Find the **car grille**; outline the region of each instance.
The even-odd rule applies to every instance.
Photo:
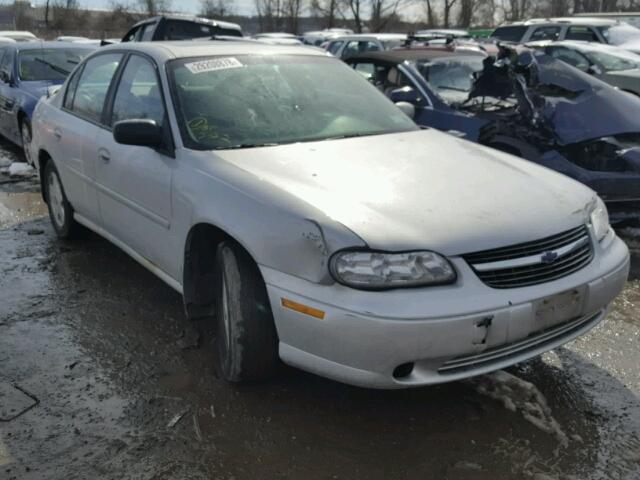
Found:
[[[445,363],[437,370],[440,375],[451,375],[492,365],[498,363],[506,358],[522,355],[548,345],[562,337],[570,337],[586,328],[590,328],[596,325],[602,317],[602,312],[578,318],[532,334],[521,340],[491,348],[479,353],[458,357]]]
[[[502,289],[529,286],[547,282],[566,276],[586,266],[593,258],[593,252],[592,243],[586,226],[583,225],[562,233],[538,240],[501,248],[468,254],[463,257],[482,281],[491,287]]]

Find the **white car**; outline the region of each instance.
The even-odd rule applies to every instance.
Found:
[[[17,42],[27,42],[40,40],[32,33],[27,31],[7,31],[0,31],[0,37],[4,38],[8,38],[13,40]]]
[[[402,46],[408,39],[407,34],[383,33],[376,34],[357,34],[337,37],[332,39],[326,47],[327,51],[336,57],[346,59],[352,56],[367,52],[388,50],[393,48]]]
[[[41,100],[34,113],[32,146],[54,229],[60,237],[71,237],[81,224],[111,241],[183,295],[188,317],[215,318],[217,365],[220,375],[231,382],[272,376],[280,359],[286,363],[345,383],[378,388],[403,388],[451,381],[503,368],[568,342],[600,323],[628,277],[629,250],[610,228],[606,208],[594,192],[569,178],[526,161],[432,130],[422,130],[358,73],[335,58],[297,47],[209,41],[203,42],[144,42],[105,47],[84,60],[55,96]]]

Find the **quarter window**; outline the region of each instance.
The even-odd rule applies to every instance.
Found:
[[[554,27],[548,26],[550,27],[541,27],[537,28],[532,32],[530,40],[532,41],[551,40],[557,40],[559,36],[560,32],[560,27]]]
[[[103,54],[95,57],[87,61],[78,82],[74,97],[72,101],[71,110],[81,116],[89,120],[96,122],[100,122],[107,93],[114,74],[122,58],[122,54]]]
[[[568,30],[565,38],[568,40],[574,40],[592,42],[600,42],[599,38],[596,34],[591,28],[583,26],[571,26]]]
[[[165,115],[164,105],[155,68],[149,61],[137,55],[133,55],[127,63],[123,72],[114,101],[112,117],[112,124],[118,121],[132,119],[150,119],[155,121],[158,125],[162,125]]]
[[[81,70],[77,70],[72,76],[68,84],[63,104],[64,108],[68,109],[72,109],[74,95],[76,90],[79,78],[80,78]]]

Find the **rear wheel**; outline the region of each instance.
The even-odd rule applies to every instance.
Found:
[[[45,164],[44,175],[44,180],[45,196],[51,221],[58,237],[63,238],[71,238],[78,232],[79,226],[73,217],[73,209],[67,199],[57,170],[52,160],[50,160]]]
[[[31,127],[29,122],[25,117],[21,122],[21,137],[25,159],[29,165],[34,165],[32,158],[30,147],[31,147],[32,135]]]
[[[274,375],[278,365],[278,340],[274,322],[264,282],[256,264],[244,250],[234,242],[226,241],[219,244],[216,254],[215,282],[216,292],[216,368],[219,376],[230,382],[236,382],[268,379]]]

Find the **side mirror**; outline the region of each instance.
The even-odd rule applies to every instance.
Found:
[[[11,80],[10,75],[5,71],[0,71],[0,81],[9,84]]]
[[[415,116],[415,107],[412,103],[406,102],[401,102],[403,101],[399,102],[396,102],[395,105],[406,115],[410,118],[413,119]]]
[[[115,123],[113,129],[113,136],[116,142],[125,145],[144,146],[152,148],[157,148],[163,145],[163,133],[162,129],[154,120],[146,119],[135,119],[133,120],[124,120]]]
[[[392,90],[389,94],[389,98],[396,104],[403,102],[414,104],[418,103],[419,99],[417,92],[413,88],[409,86],[404,87]]]
[[[587,70],[587,73],[591,75],[599,75],[603,73],[601,69],[596,65],[590,65]]]

